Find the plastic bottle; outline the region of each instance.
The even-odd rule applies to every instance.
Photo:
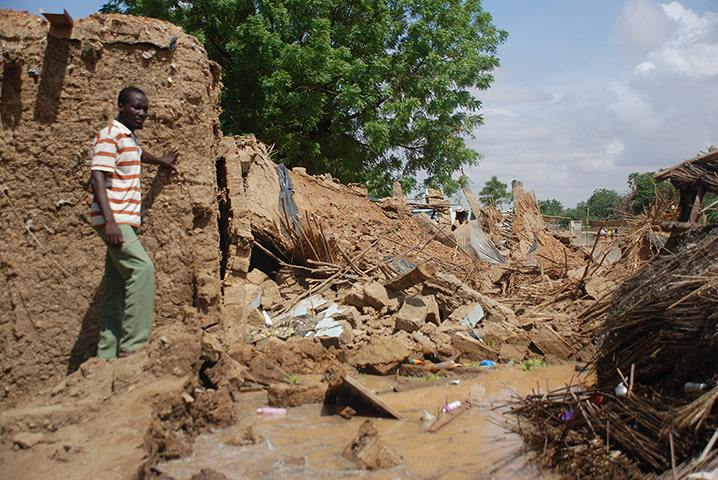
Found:
[[[276,415],[280,416],[285,415],[287,411],[286,408],[265,407],[263,408],[258,408],[256,411],[257,414],[272,415]]]
[[[441,370],[452,370],[462,365],[453,361],[445,361],[447,362],[442,362],[435,364],[427,366],[427,370],[431,372],[437,372]]]
[[[686,382],[684,385],[684,393],[698,393],[706,390],[707,386],[705,383]]]
[[[621,382],[615,387],[614,392],[615,390],[615,395],[622,398],[627,396],[628,390],[628,389],[623,382]]]
[[[460,407],[462,403],[458,400],[448,404],[442,408],[442,411],[447,413],[452,411]]]

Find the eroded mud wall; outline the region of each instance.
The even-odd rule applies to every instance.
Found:
[[[220,86],[220,68],[208,61],[202,44],[173,25],[152,19],[115,15],[97,15],[76,21],[70,38],[49,36],[49,23],[40,17],[2,9],[0,16],[1,57],[0,146],[0,238],[0,399],[8,401],[52,378],[76,369],[83,360],[95,354],[99,328],[99,309],[105,247],[86,220],[92,200],[88,179],[91,145],[96,132],[115,118],[117,91],[130,84],[144,89],[150,100],[150,116],[139,136],[141,146],[156,154],[173,144],[181,150],[178,176],[152,166],[143,166],[143,232],[141,240],[156,266],[155,326],[179,322],[202,327],[218,322],[220,305],[219,244],[216,191],[216,148],[221,136],[218,121]]]

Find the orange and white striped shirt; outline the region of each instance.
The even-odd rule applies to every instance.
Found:
[[[141,155],[142,151],[138,145],[136,136],[123,124],[115,119],[113,124],[101,130],[96,137],[93,149],[91,169],[111,173],[105,177],[108,200],[117,224],[125,224],[140,227],[141,223],[141,192],[140,185]],[[93,228],[99,228],[105,226],[105,221],[96,199],[91,206],[91,221]]]

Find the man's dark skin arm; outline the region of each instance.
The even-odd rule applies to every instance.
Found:
[[[110,206],[107,194],[105,177],[111,174],[105,171],[93,170],[91,173],[91,183],[94,195],[98,205],[105,220],[105,238],[106,242],[110,248],[121,248],[124,241],[122,234],[115,220],[114,215]]]
[[[178,170],[174,163],[179,154],[179,150],[174,146],[173,146],[166,150],[165,154],[161,157],[157,157],[146,151],[142,149],[141,160],[142,163],[164,166],[171,168],[174,172],[178,172]]]
[[[108,199],[106,185],[106,177],[111,173],[97,170],[91,171],[91,185],[97,202],[105,221],[105,234],[106,242],[110,248],[120,249],[124,241],[122,234],[116,222]],[[159,158],[144,150],[142,151],[141,160],[142,163],[152,164],[169,167],[176,172],[178,171],[174,163],[180,152],[176,147],[172,146],[167,150],[163,156]]]

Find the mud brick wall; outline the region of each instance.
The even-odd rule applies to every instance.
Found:
[[[159,155],[172,144],[181,150],[178,176],[152,166],[143,166],[143,244],[156,265],[155,328],[177,322],[204,327],[219,322],[221,305],[219,241],[215,158],[221,135],[219,123],[220,68],[208,60],[201,44],[178,27],[158,20],[116,15],[95,15],[75,22],[70,38],[58,38],[49,34],[50,24],[40,16],[0,9],[1,100],[0,105],[0,303],[0,401],[8,401],[78,367],[81,362],[95,354],[99,329],[99,311],[105,247],[87,221],[92,198],[89,182],[89,165],[92,142],[96,133],[117,115],[116,98],[120,89],[130,84],[144,89],[150,100],[150,117],[139,133],[141,147]],[[175,37],[175,50],[167,48]]]

